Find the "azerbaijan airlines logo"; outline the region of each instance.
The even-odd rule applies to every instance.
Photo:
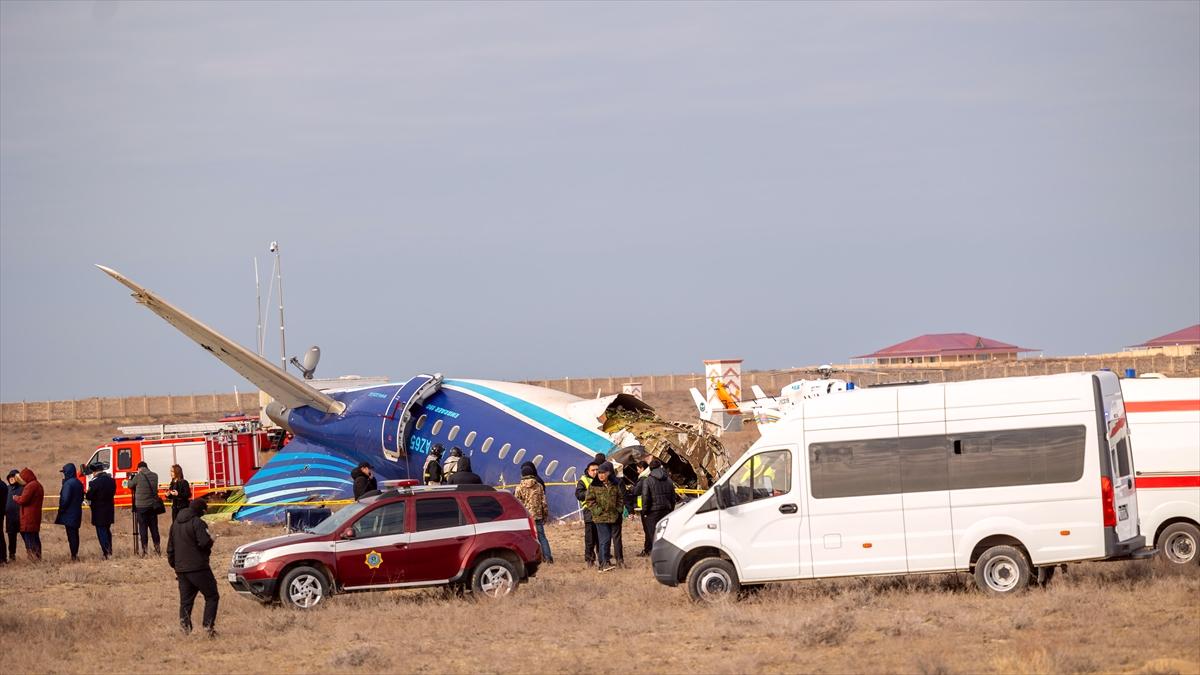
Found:
[[[372,549],[365,557],[365,563],[368,568],[372,569],[376,569],[380,567],[382,563],[382,557],[380,553]]]

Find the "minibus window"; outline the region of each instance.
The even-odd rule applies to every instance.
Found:
[[[934,491],[943,491],[949,489],[949,471],[948,458],[951,444],[946,436],[921,436],[919,437],[903,437],[898,439],[901,467],[901,482],[902,492],[907,493]]]
[[[117,449],[117,470],[126,471],[132,468],[132,448],[126,447]]]
[[[790,493],[791,466],[791,452],[784,450],[757,454],[746,460],[734,473],[728,484],[733,505],[737,505]]]
[[[1119,477],[1128,477],[1131,473],[1130,460],[1130,456],[1127,438],[1122,438],[1117,445],[1117,458]]]
[[[894,494],[901,492],[900,453],[896,439],[874,439],[870,440],[815,443],[809,446],[810,471],[814,498],[829,498]]]
[[[1079,481],[1083,473],[1085,449],[1085,427],[1075,426],[1004,430],[951,436],[961,448],[961,452],[952,453],[950,461],[950,489],[967,489]]]

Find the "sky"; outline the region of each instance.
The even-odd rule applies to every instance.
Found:
[[[747,370],[837,362],[928,332],[969,332],[1058,355],[1107,352],[1200,322],[1200,3],[446,3],[30,3],[0,2],[0,399],[8,401],[247,390],[250,385],[141,306],[93,264],[111,266],[248,347],[256,343],[255,257],[267,292],[271,240],[281,244],[289,356],[320,344],[320,375],[383,375],[396,379],[434,370],[456,378],[529,379],[699,371],[704,358],[744,358]],[[267,359],[278,360],[277,307],[268,314]]]

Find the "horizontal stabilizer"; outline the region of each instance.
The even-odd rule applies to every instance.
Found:
[[[222,335],[161,298],[112,269],[96,265],[104,272],[132,290],[134,299],[158,315],[213,355],[287,408],[312,407],[327,413],[340,414],[345,408],[345,404],[309,386],[301,380],[274,366],[263,358]]]

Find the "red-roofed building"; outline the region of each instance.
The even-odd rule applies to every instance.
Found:
[[[854,361],[862,360],[882,365],[973,362],[980,361],[1016,359],[1019,353],[1034,352],[1041,350],[1022,347],[966,333],[924,334],[923,335],[879,350],[871,354],[854,357]]]
[[[1135,346],[1145,348],[1174,346],[1187,345],[1200,345],[1200,323],[1147,341],[1146,342]]]

